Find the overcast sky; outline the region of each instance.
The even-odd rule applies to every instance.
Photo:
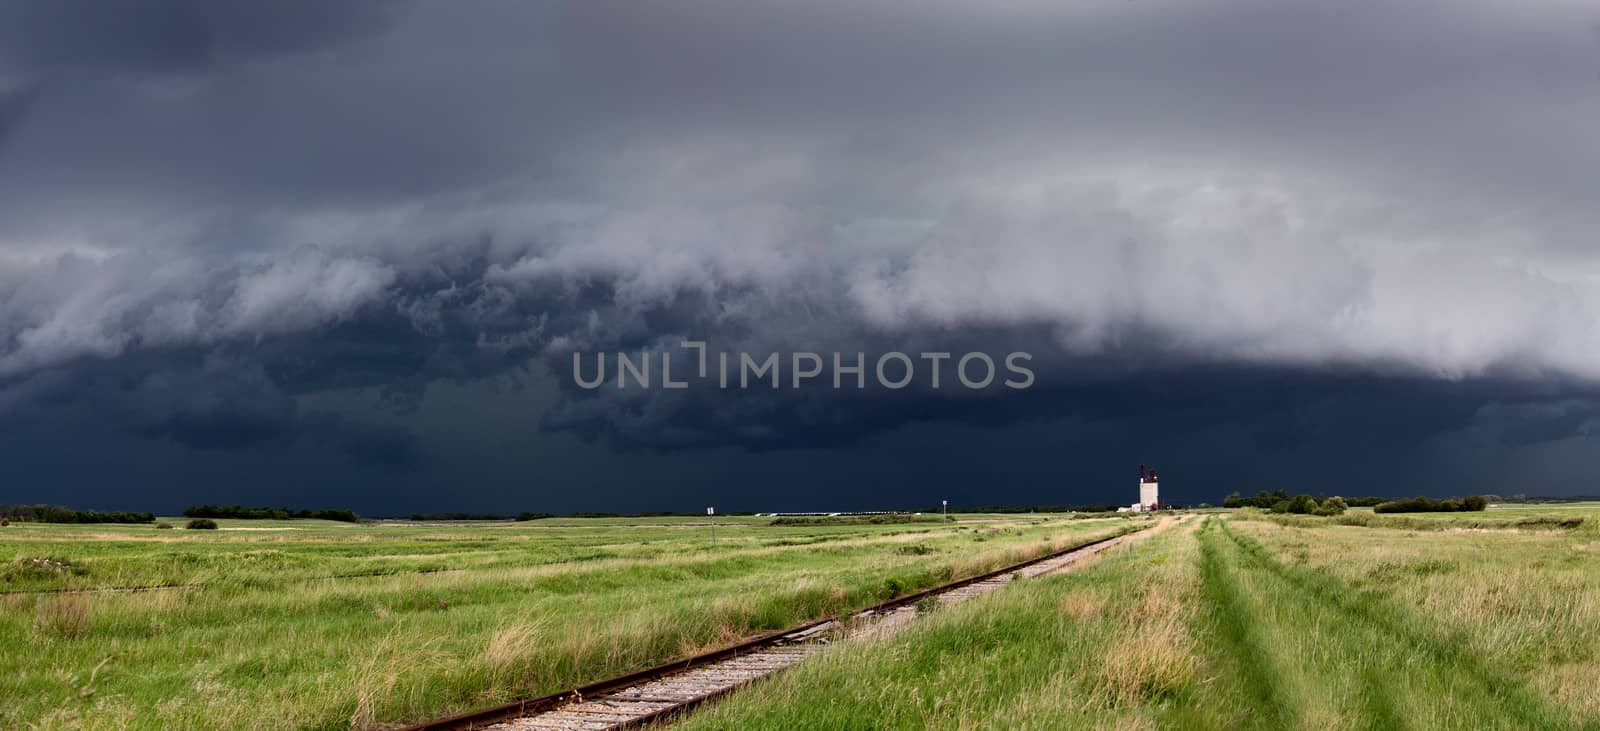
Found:
[[[1600,494],[1592,429],[1600,408],[1600,7],[1591,2],[1352,1],[878,2],[44,2],[0,0],[0,501],[166,510],[194,502],[340,506],[378,515],[424,510],[637,510],[881,508],[937,504],[1132,502],[1137,464],[1158,464],[1172,500],[1216,502],[1229,491],[1282,488],[1341,494]],[[1031,389],[944,390],[586,391],[572,384],[571,353],[668,350],[686,338],[733,352],[1029,351],[1039,379]]]

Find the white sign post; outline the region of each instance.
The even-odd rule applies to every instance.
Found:
[[[945,500],[941,500],[943,517],[948,522],[948,499],[943,499]]]
[[[715,519],[714,521],[715,511],[714,507],[707,506],[706,511],[710,521],[711,541],[713,548],[716,544],[715,537]]]

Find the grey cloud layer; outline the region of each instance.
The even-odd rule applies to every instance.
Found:
[[[1511,374],[1600,378],[1600,250],[1594,246],[1600,155],[1588,130],[1600,116],[1600,53],[1592,11],[1579,3],[1517,8],[1488,3],[1172,3],[988,4],[675,4],[384,5],[381,12],[346,4],[174,4],[106,34],[104,9],[92,4],[7,5],[0,44],[0,374],[14,378],[79,359],[304,335],[347,336],[339,327],[382,315],[424,337],[467,339],[482,351],[556,357],[573,348],[640,347],[678,336],[723,337],[730,346],[797,350],[959,339],[968,330],[1007,347],[1082,356],[1155,351],[1164,362],[1329,366],[1452,378]],[[572,401],[555,422],[604,407]],[[730,414],[716,434],[765,417]]]

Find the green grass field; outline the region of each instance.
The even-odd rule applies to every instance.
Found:
[[[1253,510],[1193,517],[1185,525],[1108,555],[1080,571],[1032,580],[934,614],[889,637],[838,646],[768,683],[736,693],[683,723],[686,729],[994,728],[1355,729],[1461,729],[1600,728],[1600,504],[1495,508],[1484,513],[1384,516],[1365,525],[1299,516],[1266,518]],[[1518,522],[1545,515],[1585,521],[1572,529]]]
[[[526,523],[348,524],[317,521],[221,521],[218,531],[161,530],[153,526],[11,524],[0,534],[0,728],[366,728],[428,718],[575,686],[889,598],[884,581],[898,577],[908,591],[984,571],[1075,542],[1121,531],[1130,519],[962,515],[957,523],[773,526],[768,518],[719,518],[714,549],[704,518],[556,519]]]
[[[11,525],[0,533],[0,728],[379,728],[566,688],[882,600],[890,576],[914,590],[1122,530],[1140,519],[1015,515],[881,525],[771,525],[767,518],[719,519],[715,549],[703,518],[569,519],[525,523],[347,524],[306,521],[222,521],[217,531],[160,530],[150,526]],[[1483,513],[1382,515],[1360,510],[1332,518],[1211,510],[1068,573],[1023,581],[969,602],[936,610],[894,634],[836,645],[791,671],[730,696],[681,721],[689,729],[1264,728],[1600,728],[1600,504],[1495,507]]]

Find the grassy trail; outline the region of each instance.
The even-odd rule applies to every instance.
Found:
[[[1337,526],[1333,535],[1313,535],[1299,528],[1212,517],[1116,551],[1077,572],[1032,580],[930,615],[891,637],[837,647],[770,681],[734,694],[681,724],[686,729],[1060,729],[1545,729],[1596,728],[1583,702],[1532,682],[1551,665],[1519,665],[1474,643],[1491,625],[1458,604],[1462,595],[1449,592],[1451,574],[1430,574],[1439,585],[1420,602],[1385,583],[1348,580],[1325,564],[1315,569],[1299,558],[1301,546],[1357,575],[1389,576],[1396,551],[1423,551],[1403,532],[1360,533],[1368,528]],[[1534,605],[1557,583],[1550,582],[1525,588]],[[1277,550],[1288,549],[1288,561],[1248,532],[1258,529]],[[1535,541],[1537,537],[1496,536],[1492,540]],[[1515,553],[1507,561],[1528,563]]]
[[[1219,520],[1211,520],[1200,531],[1202,566],[1208,604],[1234,682],[1260,702],[1262,727],[1339,728],[1571,728],[1577,725],[1568,715],[1545,704],[1517,678],[1494,670],[1459,632],[1437,626],[1375,591],[1360,591],[1327,574],[1281,563],[1258,543]]]
[[[1279,681],[1280,675],[1272,666],[1274,658],[1256,628],[1256,619],[1236,579],[1236,568],[1226,554],[1227,549],[1211,538],[1216,529],[1210,520],[1201,526],[1205,534],[1200,547],[1200,571],[1202,579],[1202,594],[1221,659],[1241,696],[1250,700],[1257,711],[1252,720],[1265,727],[1281,727],[1292,715],[1289,701]]]

